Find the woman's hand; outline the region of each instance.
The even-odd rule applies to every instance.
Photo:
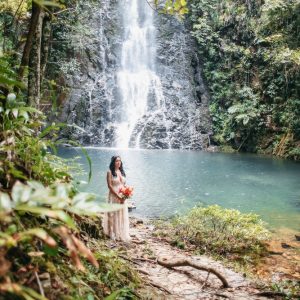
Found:
[[[124,198],[118,196],[118,201],[119,199],[120,204],[123,204],[125,200],[126,199],[122,199]]]

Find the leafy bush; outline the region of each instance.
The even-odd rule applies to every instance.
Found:
[[[56,133],[61,127],[57,125],[53,125],[46,128],[45,117],[42,112],[25,104],[22,93],[16,94],[12,92],[15,87],[23,88],[23,84],[17,81],[15,72],[4,59],[0,59],[0,70],[3,71],[0,77],[0,121],[1,125],[0,134],[0,184],[5,189],[10,189],[17,179],[24,181],[32,179],[38,180],[46,184],[50,184],[57,180],[69,182],[71,178],[70,171],[71,168],[61,159],[52,155],[50,149],[54,152],[57,138]]]
[[[285,300],[294,299],[299,299],[300,295],[300,284],[299,280],[298,282],[294,280],[284,280],[277,283],[274,283],[270,286],[273,291],[280,293],[282,293],[283,297]]]
[[[99,268],[99,253],[96,258],[91,251],[80,239],[78,234],[79,230],[76,224],[76,216],[96,216],[105,211],[111,211],[118,208],[118,206],[104,205],[94,202],[94,196],[87,193],[79,193],[73,188],[71,184],[61,183],[57,183],[52,186],[45,187],[41,183],[29,181],[25,184],[17,182],[13,187],[10,195],[6,193],[0,192],[0,259],[4,266],[1,270],[0,275],[0,283],[10,282],[1,288],[0,292],[12,292],[27,299],[42,299],[40,295],[25,287],[11,281],[14,276],[10,270],[26,267],[33,262],[34,253],[39,253],[38,256],[45,256],[49,255],[62,256],[61,252],[69,256],[76,269],[82,271],[86,270],[85,264],[81,261],[80,257],[86,258],[94,267]],[[128,280],[118,278],[119,286],[111,285],[113,287],[118,288],[123,285]],[[123,268],[120,262],[118,267]],[[39,264],[35,267],[38,268]]]
[[[256,1],[210,0],[190,0],[190,18],[193,28],[192,32],[198,43],[198,51],[203,63],[203,71],[211,96],[210,110],[213,122],[214,140],[218,145],[229,145],[237,150],[257,152],[260,148],[260,152],[271,153],[276,146],[277,134],[283,137],[290,132],[292,137],[287,146],[282,151],[273,151],[273,154],[286,158],[299,159],[299,155],[294,155],[293,149],[299,149],[299,133],[300,107],[299,102],[300,62],[300,46],[298,37],[300,5],[298,0],[285,1],[281,0]]]
[[[205,207],[196,207],[192,209],[185,215],[172,218],[167,227],[172,233],[167,235],[173,236],[173,240],[180,240],[195,245],[201,253],[208,253],[238,258],[244,256],[254,254],[260,254],[264,249],[263,241],[268,240],[269,233],[262,222],[257,215],[251,213],[245,214],[233,209],[224,209],[217,205]],[[158,229],[163,229],[164,226],[158,225]]]
[[[100,213],[118,209],[119,205],[112,205],[96,203],[92,194],[78,192],[70,173],[73,167],[55,155],[56,147],[60,142],[57,133],[64,124],[53,124],[46,127],[44,115],[38,110],[25,105],[22,93],[17,94],[13,92],[15,87],[24,88],[16,79],[16,74],[6,61],[0,59],[0,120],[1,124],[0,135],[0,299],[26,299],[30,300],[41,299],[100,299],[112,293],[112,299],[133,298],[133,289],[138,283],[137,277],[133,270],[126,264],[112,255],[107,259],[104,247],[100,248],[101,238],[96,241],[90,236],[86,236],[83,242],[81,234],[86,235],[90,228],[98,226],[101,232],[101,222]],[[45,274],[49,277],[48,289],[43,289],[39,277]],[[86,227],[82,225],[82,219],[89,217],[90,224]],[[86,151],[82,149],[88,160],[91,168],[91,162]],[[97,225],[91,224],[93,218],[98,219]],[[75,142],[67,141],[71,144],[78,146]],[[51,292],[49,286],[56,286]],[[71,289],[66,292],[66,284]],[[85,227],[85,231],[80,230]]]

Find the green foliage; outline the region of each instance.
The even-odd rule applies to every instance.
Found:
[[[93,27],[88,24],[88,20],[98,11],[100,3],[96,1],[85,1],[81,0],[79,1],[71,0],[67,2],[68,9],[62,11],[52,23],[53,43],[49,59],[52,63],[48,71],[51,78],[63,77],[68,79],[76,74],[80,74],[82,67],[78,60],[83,52],[92,50],[97,45],[99,33],[98,32],[99,29]]]
[[[94,203],[94,194],[84,193],[80,193],[75,190],[71,184],[61,183],[57,183],[52,186],[45,187],[41,183],[34,181],[29,181],[25,184],[18,182],[12,188],[10,195],[6,193],[0,192],[0,222],[4,220],[7,227],[7,221],[12,222],[11,215],[18,215],[21,219],[30,215],[40,218],[48,219],[47,225],[53,225],[57,226],[61,224],[73,230],[77,230],[73,215],[95,216],[102,212],[111,211],[118,209],[118,205],[110,206]],[[9,225],[9,233],[8,236],[4,231],[0,244],[2,246],[16,246],[17,242],[28,236],[36,236],[45,241],[48,237],[43,229],[39,228],[32,228],[19,234],[17,239],[12,244],[13,238],[9,234],[13,234],[17,230],[10,231],[18,224]],[[57,243],[51,239],[50,247]]]
[[[9,97],[14,94],[9,94],[6,100],[5,106],[0,107],[0,119],[2,126],[0,133],[0,140],[2,141],[0,147],[0,183],[6,188],[10,187],[16,179],[23,180],[35,179],[47,184],[51,183],[58,179],[66,181],[70,181],[69,169],[62,159],[53,156],[49,150],[54,148],[56,143],[52,140],[38,137],[40,126],[45,126],[42,113],[33,108],[24,106],[24,103],[17,100],[10,100]]]
[[[245,214],[233,209],[225,209],[216,205],[205,207],[196,207],[189,211],[186,215],[174,217],[167,225],[168,236],[172,236],[173,241],[172,243],[183,247],[182,243],[189,243],[195,245],[201,253],[207,253],[225,256],[225,257],[250,262],[264,251],[264,247],[263,242],[269,238],[269,233],[264,224],[256,214]],[[158,228],[163,230],[166,225],[164,222],[162,226],[158,224]]]
[[[20,1],[16,0],[11,0],[9,1],[1,1],[0,6],[0,12],[8,12],[15,13],[17,10],[21,15],[25,15],[29,5],[28,1],[22,1],[20,4]]]
[[[70,299],[101,299],[110,294],[115,295],[114,299],[135,299],[133,289],[137,286],[138,282],[137,276],[128,265],[115,257],[105,258],[105,251],[87,244],[81,240],[81,222],[84,217],[88,217],[90,222],[94,218],[98,218],[97,228],[100,226],[99,213],[115,211],[120,206],[96,203],[94,195],[78,192],[70,174],[74,167],[55,155],[57,146],[62,142],[67,142],[72,145],[80,146],[76,142],[59,140],[57,133],[65,124],[52,124],[46,128],[44,115],[38,110],[25,105],[22,93],[17,94],[13,93],[16,86],[23,87],[16,79],[16,75],[5,58],[1,64],[2,75],[0,79],[0,120],[1,124],[0,133],[0,258],[1,265],[0,272],[0,297],[7,299],[48,299],[41,295],[35,280],[43,272],[52,273],[51,283],[58,285],[56,279],[57,273],[61,275],[62,281],[73,286],[66,296],[65,287],[57,287],[55,291],[56,297],[46,289],[45,294],[50,299],[61,298]],[[53,262],[70,275],[66,278],[54,266]],[[91,161],[85,149],[81,149],[87,158],[91,169]],[[99,266],[100,260],[103,265]],[[89,236],[85,239],[91,240]]]
[[[0,280],[5,275],[4,279],[11,278],[8,285],[2,288],[0,292],[12,292],[25,298],[27,293],[32,293],[32,299],[45,299],[35,292],[26,287],[20,286],[12,281],[15,275],[9,270],[24,266],[26,268],[29,263],[34,264],[34,259],[30,258],[31,253],[39,253],[50,261],[55,258],[62,264],[68,263],[63,259],[64,255],[68,255],[78,271],[86,271],[87,267],[81,261],[80,256],[86,258],[95,268],[90,270],[95,281],[101,280],[101,284],[111,291],[129,286],[120,295],[127,291],[128,295],[137,283],[136,274],[119,259],[115,258],[117,254],[102,252],[97,249],[95,257],[91,251],[78,237],[79,230],[76,224],[76,218],[80,216],[97,216],[101,213],[118,209],[118,205],[112,206],[98,204],[94,202],[94,195],[86,193],[78,193],[71,184],[59,183],[46,187],[38,182],[29,181],[26,185],[18,182],[14,185],[10,194],[0,192],[0,258],[7,266],[6,270],[1,269]],[[23,257],[29,257],[26,263],[19,261]],[[41,268],[39,260],[35,268]],[[14,262],[11,264],[8,257]],[[90,288],[87,292],[91,292]]]
[[[36,130],[31,114],[36,113],[38,117],[40,112],[24,107],[24,111],[28,113],[25,118],[21,117],[23,107],[12,108],[2,117],[6,119],[4,129],[1,133],[4,140],[1,149],[1,179],[7,189],[7,193],[0,191],[0,261],[5,264],[0,273],[1,294],[13,298],[17,295],[25,299],[47,299],[34,290],[37,287],[31,284],[30,277],[35,276],[33,270],[43,270],[43,265],[55,260],[61,268],[69,269],[72,279],[73,288],[69,293],[71,299],[84,299],[78,296],[78,286],[82,295],[94,295],[96,299],[101,299],[116,290],[118,291],[116,299],[134,299],[132,291],[138,282],[128,265],[115,258],[108,259],[106,267],[99,269],[99,260],[104,261],[105,254],[100,255],[97,250],[96,258],[91,251],[80,239],[81,218],[86,215],[90,219],[104,212],[109,212],[119,209],[119,205],[100,204],[94,201],[95,196],[87,193],[79,193],[71,181],[70,168],[47,150],[51,143],[47,138],[51,130],[46,130],[41,133]],[[19,278],[15,271],[24,268],[28,268],[28,278]],[[94,266],[90,267],[81,260],[82,256]],[[90,281],[92,286],[98,281],[98,287],[86,288]],[[66,293],[58,288],[56,292],[60,297]],[[28,178],[35,178],[47,184],[46,186],[38,181],[29,181]],[[68,256],[76,268],[69,266]],[[42,255],[41,259],[35,258],[35,253]],[[71,280],[62,276],[62,281],[67,282]],[[17,181],[19,177],[24,183]]]
[[[188,13],[188,11],[187,0],[169,0],[163,1],[155,0],[154,3],[156,8],[158,8],[161,4],[162,8],[159,11],[162,13],[166,14],[175,15],[179,17],[180,18],[184,17],[184,15]]]
[[[224,145],[229,145],[238,150],[255,151],[259,149],[263,152],[265,135],[271,138],[272,148],[275,148],[278,133],[283,137],[288,132],[292,132],[293,138],[285,151],[280,152],[280,156],[298,159],[292,155],[294,149],[299,149],[300,111],[299,99],[300,65],[300,42],[299,37],[300,17],[300,2],[295,0],[289,1],[271,0],[264,3],[260,1],[206,0],[191,0],[190,16],[193,26],[193,34],[198,42],[200,56],[203,62],[204,72],[211,94],[212,102],[210,106],[215,135],[215,142]],[[264,150],[271,152],[268,148]]]
[[[24,88],[24,84],[16,79],[17,77],[13,69],[11,68],[8,57],[0,57],[0,88],[1,86],[0,93],[0,99],[5,99],[5,96],[4,91],[8,92],[13,90],[12,89],[15,87]]]
[[[132,290],[127,288],[123,288],[123,289],[118,290],[114,292],[110,295],[104,298],[104,300],[112,300],[131,299],[136,299],[136,295],[132,293]]]
[[[11,91],[16,87],[22,87],[22,84],[15,80],[16,76],[13,70],[4,59],[0,67],[3,71],[3,75],[0,79],[0,98],[2,98],[2,102],[0,102],[0,121],[2,125],[0,132],[0,182],[4,188],[11,188],[16,179],[24,181],[32,179],[40,181],[45,184],[50,184],[58,180],[68,182],[72,179],[70,172],[77,167],[73,164],[66,164],[66,161],[54,155],[56,152],[56,147],[63,143],[68,143],[74,146],[81,146],[77,143],[72,141],[59,140],[58,133],[62,127],[71,126],[59,123],[53,123],[47,127],[45,121],[46,118],[42,112],[34,108],[25,105],[22,94],[16,94]],[[89,180],[91,177],[91,161],[85,149],[82,148],[82,152],[87,159],[90,167],[89,176]]]
[[[300,158],[300,148],[299,146],[296,148],[292,148],[288,153],[288,157],[292,157],[294,160],[298,160],[299,162]]]
[[[292,280],[283,280],[283,281],[275,283],[274,282],[271,286],[271,289],[276,292],[283,293],[281,294],[285,295],[283,299],[289,300],[290,299],[297,299],[300,295],[300,283],[296,281]]]
[[[85,273],[74,272],[74,269],[68,265],[64,264],[56,258],[56,264],[48,269],[52,277],[67,278],[69,283],[67,295],[62,299],[76,299],[80,300],[87,299],[114,299],[118,300],[129,299],[137,299],[136,293],[134,291],[141,283],[137,272],[124,261],[118,257],[118,252],[106,249],[101,243],[101,241],[89,238],[89,244],[99,262],[99,269],[92,268],[88,266]],[[62,297],[64,292],[63,286],[56,296]],[[55,293],[55,289],[51,291]]]
[[[101,262],[100,267],[101,277],[101,281],[114,292],[108,297],[116,297],[114,299],[133,299],[135,298],[132,292],[133,289],[140,281],[136,272],[131,269],[129,265],[124,264],[124,261],[120,259],[115,251],[105,251],[107,252],[100,251],[95,254],[97,258]],[[126,283],[127,287],[123,288]]]

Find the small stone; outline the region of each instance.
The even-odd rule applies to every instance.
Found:
[[[300,235],[295,235],[295,239],[298,241],[300,241]]]
[[[282,248],[288,249],[289,248],[294,248],[292,246],[288,244],[283,242],[284,243],[281,243]]]

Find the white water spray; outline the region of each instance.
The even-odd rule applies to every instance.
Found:
[[[155,30],[153,23],[153,11],[149,6],[146,1],[136,0],[125,0],[122,6],[123,13],[124,39],[121,54],[121,68],[117,74],[118,83],[122,100],[119,112],[121,115],[120,123],[117,124],[117,135],[116,146],[120,148],[128,148],[131,136],[134,129],[139,120],[146,114],[147,110],[148,97],[151,90],[154,92],[157,110],[162,110],[164,103],[164,99],[160,80],[155,71],[155,57],[156,53]],[[137,140],[136,147],[139,148],[139,137]]]

